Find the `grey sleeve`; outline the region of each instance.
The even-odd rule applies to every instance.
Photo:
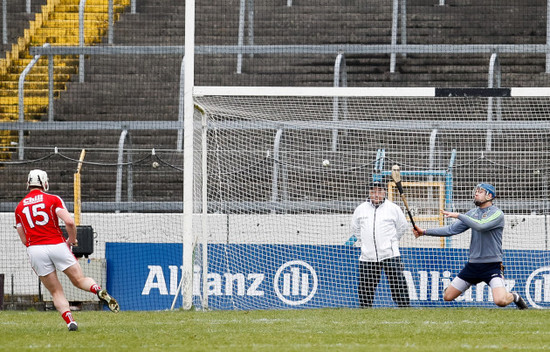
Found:
[[[482,232],[488,231],[496,228],[504,226],[504,216],[502,211],[498,210],[487,218],[485,219],[478,220],[463,214],[458,215],[459,220],[466,224],[471,228],[477,231]]]
[[[427,229],[425,234],[426,236],[443,237],[447,237],[455,235],[463,232],[471,228],[459,219],[452,224],[448,226],[443,227],[434,229]]]

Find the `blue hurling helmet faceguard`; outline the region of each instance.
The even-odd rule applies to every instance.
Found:
[[[474,189],[474,195],[477,190],[477,189],[481,189],[485,190],[487,194],[491,194],[493,199],[496,198],[496,191],[495,187],[491,184],[485,183],[481,183],[477,185],[476,186]]]

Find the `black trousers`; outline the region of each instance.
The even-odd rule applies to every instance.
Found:
[[[400,307],[406,307],[410,306],[410,301],[408,287],[403,272],[404,267],[399,256],[378,262],[369,262],[359,261],[358,280],[358,293],[360,306],[363,308],[372,306],[376,289],[381,277],[382,269],[386,276],[391,292],[393,301]]]

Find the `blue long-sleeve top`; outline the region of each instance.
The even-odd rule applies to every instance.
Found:
[[[426,230],[425,236],[446,237],[459,234],[471,228],[471,238],[469,258],[469,262],[474,263],[481,263],[502,262],[503,258],[502,241],[503,230],[505,222],[503,212],[497,207],[493,205],[486,208],[476,208],[472,209],[465,214],[460,214],[457,221],[450,225],[440,228]]]

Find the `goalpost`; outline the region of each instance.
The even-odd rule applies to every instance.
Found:
[[[184,277],[191,277],[192,300],[183,303],[183,307],[219,309],[274,309],[328,307],[357,307],[357,266],[360,248],[349,243],[351,214],[367,197],[369,180],[387,178],[394,164],[400,165],[407,200],[417,224],[424,228],[438,227],[451,223],[441,217],[440,209],[465,212],[473,208],[472,191],[477,183],[486,182],[496,185],[498,199],[495,204],[504,211],[506,219],[503,242],[506,285],[525,296],[531,307],[546,308],[550,306],[550,258],[547,219],[550,209],[548,190],[550,123],[550,89],[517,88],[479,89],[393,88],[220,87],[193,87],[193,98],[196,108],[194,114],[194,197],[192,231],[194,251],[192,265],[184,266]],[[443,240],[433,237],[414,238],[410,229],[400,241],[404,270],[412,306],[493,306],[490,292],[484,283],[473,287],[454,303],[442,302],[443,291],[468,259],[469,232]],[[375,306],[390,307],[394,305],[384,275],[376,293]],[[388,198],[403,207],[393,184],[388,183]]]

